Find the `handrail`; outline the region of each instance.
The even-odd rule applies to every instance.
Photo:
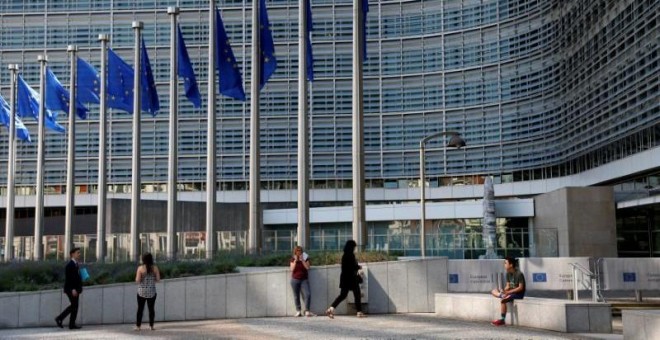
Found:
[[[601,266],[604,259],[604,258],[601,257],[596,259],[594,264],[595,266],[595,273],[597,281],[597,293],[599,300],[599,301],[606,302],[606,300],[602,293],[602,290],[601,290],[603,282],[601,274]]]
[[[595,274],[585,267],[578,263],[569,263],[571,266],[578,269],[585,274],[589,276],[595,276]]]
[[[588,269],[578,263],[569,263],[570,266],[573,267],[573,301],[579,301],[578,272],[579,270],[583,275],[587,275],[590,279],[590,283],[591,283],[590,287],[585,285],[586,288],[590,288],[592,293],[592,300],[597,303],[598,299],[598,295],[597,282],[598,276]]]

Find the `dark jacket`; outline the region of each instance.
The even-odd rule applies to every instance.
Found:
[[[359,286],[357,279],[357,271],[361,268],[358,264],[354,254],[350,253],[351,254],[344,254],[342,258],[341,270],[340,281],[340,288],[348,289],[351,290]]]
[[[70,260],[67,264],[65,268],[65,277],[64,292],[69,293],[75,289],[77,293],[81,293],[83,289],[82,280],[77,263],[73,260]]]

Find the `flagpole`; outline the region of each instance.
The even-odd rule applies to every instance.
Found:
[[[65,225],[65,236],[64,255],[68,254],[72,248],[72,222],[75,209],[75,126],[76,104],[76,80],[77,76],[76,59],[77,47],[74,45],[69,45],[66,51],[70,53],[70,95],[69,106],[68,129],[67,171],[66,190]]]
[[[97,217],[97,243],[96,254],[97,262],[105,262],[106,236],[106,209],[107,191],[106,178],[107,174],[106,157],[106,149],[107,137],[106,133],[107,125],[106,117],[107,111],[106,101],[107,55],[107,45],[109,41],[109,35],[105,34],[99,34],[98,39],[101,43],[101,57],[100,90],[99,127],[99,156],[98,183],[97,187],[98,194]]]
[[[40,55],[36,58],[40,63],[40,98],[38,124],[38,147],[37,164],[36,187],[36,199],[35,214],[33,260],[37,261],[42,259],[43,252],[42,245],[43,224],[44,204],[44,177],[43,173],[44,169],[44,163],[45,133],[44,129],[46,109],[45,76],[47,60],[47,55]]]
[[[311,0],[299,0],[299,43],[298,92],[298,179],[297,183],[298,191],[298,221],[297,240],[299,247],[308,248],[310,240],[309,207],[308,176],[309,169],[308,152],[308,130],[307,83],[306,79],[307,69],[307,34],[311,34],[307,30],[307,6],[306,2]]]
[[[167,230],[167,253],[168,259],[172,260],[176,258],[176,240],[175,235],[177,212],[177,187],[178,161],[177,157],[178,137],[177,125],[178,121],[178,105],[177,90],[178,86],[177,69],[177,18],[179,11],[179,7],[168,7],[167,12],[171,19],[170,66],[170,96],[169,143],[169,157],[168,161],[169,165],[168,179]]]
[[[260,12],[259,5],[259,0],[252,0],[252,34],[251,57],[252,72],[251,77],[251,103],[250,126],[250,151],[249,186],[249,226],[247,242],[247,251],[250,253],[257,253],[260,249],[260,239],[259,235],[260,221],[259,207],[260,203],[260,145],[259,134],[260,124],[259,119],[260,91],[261,65],[260,60],[261,56],[260,39],[260,25],[259,16]]]
[[[216,27],[217,23],[215,19],[215,0],[209,0],[209,31],[208,54],[207,113],[207,149],[206,204],[206,259],[212,259],[215,248],[215,214],[216,190],[216,103],[215,63],[216,41],[215,42]]]
[[[16,120],[17,74],[20,67],[16,64],[10,64],[8,67],[11,73],[10,114],[9,140],[8,157],[7,192],[6,225],[5,235],[4,254],[4,262],[10,262],[13,258],[14,219],[15,191],[15,181],[14,176],[15,170],[16,146],[15,135]]]
[[[131,214],[130,232],[131,236],[130,261],[137,262],[139,258],[139,235],[138,231],[139,227],[140,217],[141,181],[140,175],[141,161],[141,142],[140,138],[141,130],[141,121],[140,117],[141,109],[141,31],[144,24],[140,21],[133,21],[132,26],[135,32],[134,59],[134,78],[133,101],[133,135],[132,142],[133,146],[132,159]]]
[[[352,229],[353,239],[356,241],[359,251],[365,250],[367,239],[367,232],[365,214],[364,166],[363,110],[363,45],[364,33],[362,0],[353,0],[353,71],[352,94],[352,159],[353,167],[352,171],[353,205],[353,218]]]

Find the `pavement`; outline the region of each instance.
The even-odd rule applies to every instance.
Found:
[[[615,334],[585,334],[563,333],[513,326],[493,326],[486,322],[472,322],[437,318],[433,313],[414,313],[408,314],[370,315],[366,318],[338,315],[333,320],[324,316],[310,317],[280,317],[233,319],[156,323],[154,332],[148,329],[148,324],[140,331],[133,331],[133,324],[86,326],[79,330],[60,329],[56,327],[46,328],[0,329],[0,339],[111,339],[115,340],[132,339],[250,339],[261,340],[290,339],[480,339],[590,339],[622,340],[622,335],[614,320]]]

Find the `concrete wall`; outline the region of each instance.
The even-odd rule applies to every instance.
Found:
[[[660,288],[660,259],[656,258],[604,258],[602,264],[602,272],[604,289],[611,290],[656,290]]]
[[[623,335],[624,339],[637,340],[657,339],[658,335],[660,335],[660,310],[622,310]]]
[[[601,257],[617,257],[615,205],[614,196],[612,187],[586,187],[582,188],[568,187],[540,195],[535,197],[536,214],[533,221],[534,225],[534,239],[541,244],[542,235],[539,229],[557,229],[558,253],[560,257],[578,256]],[[537,246],[537,257],[549,256],[548,249]]]
[[[290,273],[287,268],[259,272],[206,276],[164,280],[157,284],[156,321],[170,321],[295,315],[295,309],[290,284]],[[387,313],[434,312],[434,293],[447,292],[447,258],[435,258],[433,259],[375,263],[368,264],[368,311],[373,314]],[[80,300],[79,321],[82,325],[134,323],[137,308],[135,283],[126,283],[89,287],[85,289]],[[0,328],[9,328],[39,326],[54,326],[54,317],[68,305],[68,298],[59,290],[37,292],[0,294]],[[321,315],[339,293],[339,282],[340,266],[336,266],[313,267],[310,273],[310,283],[312,291],[311,310]],[[347,313],[347,303],[343,302],[337,309],[338,314]],[[146,311],[143,320],[147,320]]]
[[[448,260],[448,292],[454,292],[483,293],[504,285],[504,262],[501,258],[496,260]],[[527,291],[542,290],[571,290],[573,286],[572,270],[571,263],[577,263],[585,268],[589,268],[589,258],[583,257],[579,258],[519,258],[519,267],[525,278]],[[586,289],[583,285],[579,285],[580,290]]]

